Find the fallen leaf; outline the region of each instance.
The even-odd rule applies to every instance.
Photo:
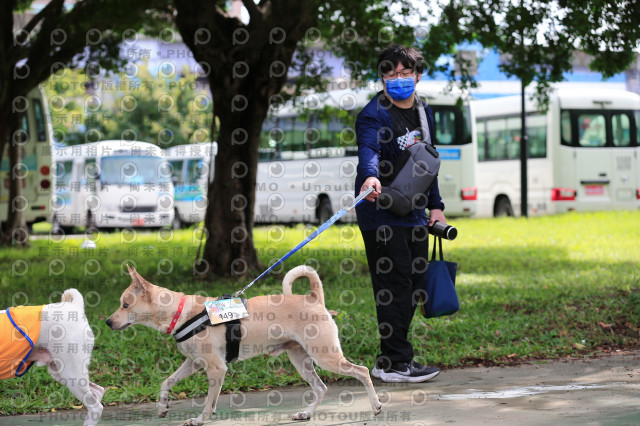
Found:
[[[615,324],[606,324],[601,321],[598,321],[598,324],[603,328],[610,328]]]
[[[576,342],[576,343],[573,344],[573,346],[575,349],[579,349],[579,350],[587,348],[586,347],[586,346],[582,344]]]

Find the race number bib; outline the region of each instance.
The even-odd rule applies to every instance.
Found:
[[[245,307],[240,298],[234,298],[232,299],[224,299],[206,302],[205,305],[211,324],[217,324],[247,317],[249,315]]]

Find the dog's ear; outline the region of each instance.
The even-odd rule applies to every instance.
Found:
[[[133,268],[128,265],[127,265],[132,281],[135,286],[137,290],[141,290],[142,292],[146,291],[148,286],[148,282],[137,272],[135,268]]]

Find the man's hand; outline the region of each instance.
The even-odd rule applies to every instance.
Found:
[[[430,210],[430,215],[429,226],[433,225],[435,221],[438,221],[444,224],[447,224],[446,219],[444,214],[442,210],[438,209],[432,209],[434,210]]]
[[[365,180],[360,190],[360,194],[365,191],[370,187],[374,187],[374,191],[369,194],[365,199],[369,201],[374,202],[381,192],[381,185],[379,180],[375,177],[370,177]]]

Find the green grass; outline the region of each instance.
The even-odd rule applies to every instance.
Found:
[[[411,331],[418,361],[448,369],[461,366],[510,364],[533,359],[588,356],[603,351],[640,346],[640,225],[640,211],[556,215],[529,219],[459,219],[452,221],[459,230],[459,238],[445,244],[445,258],[458,262],[457,288],[462,309],[453,316],[427,320],[416,314]],[[191,270],[198,244],[192,229],[175,232],[171,238],[153,233],[138,233],[135,238],[114,233],[101,234],[95,250],[80,249],[81,239],[54,241],[43,237],[24,249],[0,248],[0,307],[22,304],[41,304],[59,300],[61,290],[76,286],[85,296],[87,314],[97,338],[91,365],[91,379],[107,388],[103,401],[108,404],[157,400],[161,383],[183,360],[172,339],[152,330],[137,326],[122,332],[112,332],[103,321],[117,308],[119,296],[129,283],[124,263],[134,263],[141,274],[154,283],[180,291],[218,296],[239,289],[262,271],[254,271],[243,278],[208,281],[194,279]],[[327,308],[338,311],[336,318],[345,355],[353,361],[371,367],[377,354],[378,342],[374,305],[362,239],[356,226],[343,225],[332,227],[285,262],[282,272],[304,262],[317,268],[323,280]],[[79,404],[67,389],[54,382],[44,368],[34,368],[23,378],[3,381],[0,391],[0,415],[69,408]],[[223,390],[248,390],[304,383],[283,354],[277,358],[258,357],[231,365]],[[314,227],[259,227],[254,232],[255,244],[263,263],[277,259],[298,243]],[[173,387],[174,399],[205,395],[208,384],[203,373],[198,373]],[[281,275],[275,274],[260,281],[245,293],[247,297],[281,291]],[[324,371],[319,372],[324,381],[336,380],[340,376]],[[293,291],[304,292],[308,290],[301,280]]]

